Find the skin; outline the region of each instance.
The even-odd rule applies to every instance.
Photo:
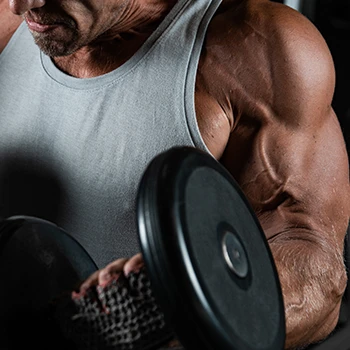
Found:
[[[197,75],[195,98],[197,120],[202,137],[211,152],[230,172],[239,183],[261,223],[276,263],[282,287],[286,317],[286,349],[294,349],[323,339],[329,335],[337,324],[341,300],[347,281],[343,259],[344,239],[350,215],[349,165],[343,137],[335,114],[331,106],[335,84],[335,75],[333,61],[325,41],[313,25],[302,15],[286,6],[266,0],[225,0],[210,23],[199,64]],[[61,70],[77,78],[95,77],[117,68],[134,54],[172,7],[176,1],[154,0],[56,0],[10,0],[9,5],[13,13],[41,23],[63,24],[46,33],[32,33],[40,49],[50,55]],[[136,270],[144,263],[139,254],[129,259],[119,259],[94,274],[81,285],[81,293],[92,285],[105,284],[120,274]]]
[[[0,54],[8,43],[14,32],[22,21],[22,19],[11,12],[9,7],[8,0],[0,0],[0,24],[1,22],[0,31]]]

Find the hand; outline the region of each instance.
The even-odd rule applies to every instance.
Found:
[[[139,253],[130,258],[124,258],[116,260],[109,264],[105,267],[95,272],[82,283],[79,289],[79,292],[73,292],[72,295],[74,297],[79,297],[85,293],[89,288],[99,286],[104,287],[114,280],[117,280],[122,273],[127,277],[129,273],[134,272],[139,272],[144,265],[143,256]]]
[[[81,297],[85,294],[88,289],[92,288],[96,288],[97,286],[104,287],[108,286],[111,282],[118,279],[122,275],[128,276],[132,272],[138,273],[144,266],[143,256],[139,253],[130,258],[125,258],[116,260],[109,264],[104,268],[99,270],[94,273],[86,280],[82,283],[80,287],[79,292],[73,292],[72,295],[73,298],[77,298]],[[168,348],[177,348],[181,347],[180,342],[175,338],[165,345]]]

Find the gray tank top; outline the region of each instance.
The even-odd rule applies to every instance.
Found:
[[[80,79],[69,76],[58,70],[49,58],[40,52],[24,23],[19,27],[0,57],[0,216],[4,218],[15,215],[32,215],[54,222],[75,237],[87,250],[100,268],[117,258],[128,257],[140,251],[136,232],[135,200],[139,181],[147,165],[157,154],[174,146],[189,145],[208,151],[200,135],[195,117],[194,92],[197,66],[207,26],[222,0],[179,0],[158,28],[136,54],[127,62],[116,70],[96,78]]]

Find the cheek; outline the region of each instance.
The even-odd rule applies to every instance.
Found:
[[[76,22],[77,29],[80,34],[79,36],[83,37],[87,40],[90,39],[92,40],[109,30],[119,22],[120,22],[121,16],[124,9],[129,0],[113,1],[108,0],[104,1],[98,0],[85,1],[77,0],[67,0],[65,3],[64,9],[72,18]]]
[[[86,31],[87,28],[91,28],[93,23],[96,22],[96,19],[98,16],[99,9],[91,5],[89,1],[73,0],[66,0],[62,5],[63,10],[75,23],[79,31]]]
[[[95,21],[94,17],[90,15],[91,16],[79,14],[74,16],[74,20],[76,24],[76,28],[78,36],[84,38],[93,38],[96,31],[97,22]]]

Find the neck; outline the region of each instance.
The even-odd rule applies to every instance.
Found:
[[[52,58],[59,69],[72,76],[80,78],[87,78],[94,77],[105,74],[119,67],[132,57],[159,25],[177,1],[178,0],[151,0],[145,1],[135,0],[131,0],[118,19],[118,23],[107,31],[102,34],[87,46],[85,46],[69,56]]]
[[[9,41],[11,37],[15,31],[18,27],[22,20],[21,17],[14,15],[10,10],[8,4],[8,0],[0,0],[0,24],[1,22],[0,31],[0,53],[1,53]]]
[[[110,39],[119,38],[120,35],[131,34],[138,34],[152,31],[164,18],[177,1],[178,0],[129,0],[128,4],[121,15],[118,19],[118,23],[105,33],[100,36],[97,40],[104,41]]]

